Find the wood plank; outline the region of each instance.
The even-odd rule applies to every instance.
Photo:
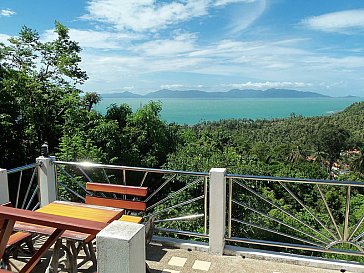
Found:
[[[49,214],[40,212],[23,210],[24,209],[19,209],[0,206],[0,219],[9,219],[15,221],[19,221],[61,229],[76,231],[95,235],[108,225],[106,223],[75,218],[69,217]]]
[[[19,242],[20,242],[25,239],[31,237],[31,234],[27,232],[14,232],[10,237],[7,243],[7,247],[11,246]]]
[[[137,223],[141,223],[143,219],[142,217],[128,215],[124,215],[118,220],[121,221],[128,222]]]
[[[89,204],[104,206],[108,206],[112,207],[123,208],[129,210],[145,211],[146,207],[146,203],[142,202],[132,201],[113,199],[96,197],[90,196],[86,196],[86,203]]]
[[[145,197],[147,194],[148,188],[146,187],[138,187],[121,185],[111,184],[97,183],[93,183],[89,182],[87,183],[86,184],[86,189],[91,191],[100,192],[122,194]]]

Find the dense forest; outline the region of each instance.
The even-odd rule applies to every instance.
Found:
[[[58,159],[68,161],[79,161],[88,160],[100,163],[207,172],[213,167],[225,167],[229,173],[300,178],[349,180],[364,181],[364,102],[354,104],[341,112],[327,116],[307,118],[292,113],[289,118],[269,120],[253,120],[247,119],[223,120],[216,122],[205,122],[191,126],[168,123],[161,119],[160,114],[163,106],[160,102],[152,101],[133,112],[130,106],[126,104],[110,106],[104,116],[92,109],[101,100],[97,92],[83,93],[81,87],[87,79],[87,73],[80,68],[80,45],[70,39],[67,28],[56,21],[55,27],[56,39],[48,42],[43,42],[36,31],[23,26],[18,37],[12,37],[7,44],[0,44],[0,167],[8,169],[33,162],[40,154],[40,146],[47,141],[51,153],[56,155]],[[344,211],[338,208],[344,207],[343,191],[328,190],[324,192],[330,204],[336,208],[335,216],[341,224]],[[318,192],[307,186],[304,192],[295,191],[304,199],[308,201],[309,205],[317,209],[317,215],[324,215],[323,206],[318,199]],[[352,199],[356,212],[352,220],[353,225],[360,220],[364,206],[361,190],[357,190]],[[285,198],[285,193],[271,185],[266,185],[259,190],[279,203]],[[283,220],[285,216],[275,209],[262,208],[268,214]],[[297,207],[289,207],[298,213],[302,219],[309,217]],[[234,226],[234,232],[249,234],[250,230]],[[272,239],[271,235],[251,232],[262,238]],[[250,217],[243,209],[235,212],[242,217]],[[241,200],[249,198],[242,193],[235,198]],[[189,228],[197,230],[198,224]],[[191,209],[187,205],[184,210]],[[268,226],[273,223],[264,223]]]

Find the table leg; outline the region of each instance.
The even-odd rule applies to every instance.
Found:
[[[15,222],[16,221],[8,219],[4,220],[3,219],[1,220],[0,221],[0,260],[1,260],[4,254],[6,249],[7,243],[13,230],[13,229]]]

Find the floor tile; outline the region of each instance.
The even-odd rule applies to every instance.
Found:
[[[208,271],[210,267],[211,263],[211,262],[202,261],[198,260],[196,260],[193,265],[192,268],[197,270]]]
[[[187,258],[182,258],[173,256],[168,263],[170,265],[174,266],[183,267],[187,260]]]

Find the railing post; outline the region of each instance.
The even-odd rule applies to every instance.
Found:
[[[226,172],[226,168],[213,168],[210,170],[210,174],[209,205],[209,252],[218,255],[222,255],[224,250],[225,242],[226,216],[226,178],[225,176]]]
[[[9,194],[8,177],[7,170],[5,169],[1,169],[0,167],[0,204],[2,204],[6,203],[10,201]]]
[[[96,236],[97,252],[97,273],[104,273],[116,272],[120,273],[146,273],[145,254],[145,229],[144,225],[119,221],[114,221],[104,229]]]
[[[38,171],[38,182],[40,194],[40,206],[42,207],[56,200],[57,195],[56,178],[54,161],[56,160],[54,156],[47,157],[41,156],[36,159],[39,166],[37,167]]]

